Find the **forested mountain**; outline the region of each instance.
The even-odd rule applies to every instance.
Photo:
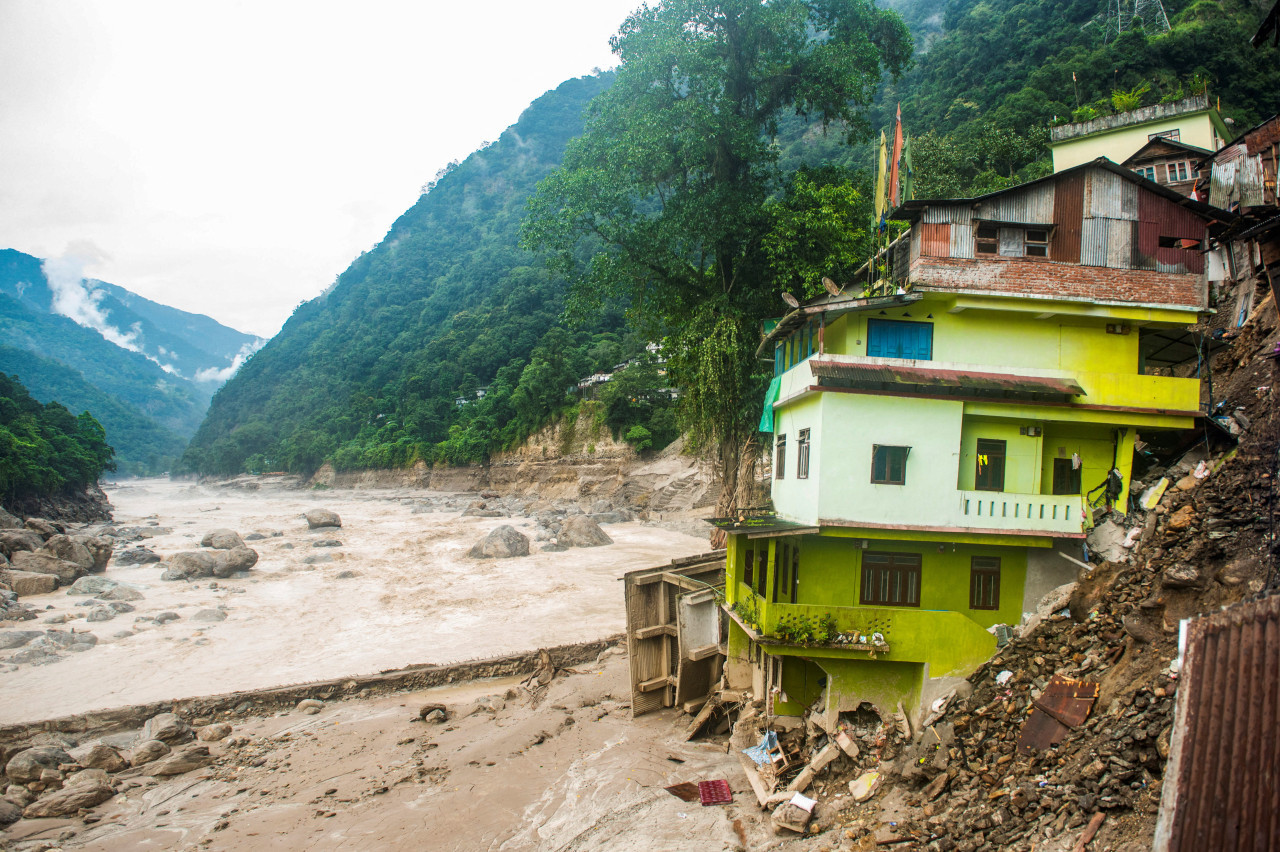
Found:
[[[207,418],[189,447],[184,462],[204,474],[266,469],[313,470],[326,459],[343,469],[406,465],[416,461],[474,462],[530,433],[566,403],[566,390],[592,371],[607,370],[642,351],[645,341],[625,335],[622,306],[601,311],[569,330],[562,322],[565,288],[517,243],[527,194],[560,160],[566,142],[581,131],[583,106],[611,83],[608,74],[568,81],[535,101],[495,142],[447,170],[394,225],[377,247],[359,257],[324,295],[299,307],[281,330],[215,396]]]
[[[221,325],[209,318],[163,306],[105,282],[83,281],[73,272],[51,282],[45,261],[8,248],[0,251],[0,372],[17,375],[34,397],[47,402],[56,400],[77,412],[90,410],[105,427],[108,441],[116,450],[120,473],[153,474],[170,470],[179,459],[187,440],[198,428],[213,392],[224,380],[226,371],[250,352],[257,339]],[[70,312],[79,322],[59,312]]]
[[[104,470],[112,469],[112,448],[107,444],[102,426],[87,412],[75,416],[59,402],[40,403],[29,394],[22,383],[0,373],[0,499],[8,503],[15,498],[50,496],[94,484]]]
[[[536,101],[500,139],[441,176],[374,249],[358,258],[326,294],[299,307],[282,331],[220,391],[183,461],[189,468],[210,474],[265,469],[311,470],[328,459],[341,469],[399,466],[418,461],[473,462],[517,441],[571,401],[564,391],[574,380],[634,355],[645,342],[625,333],[622,305],[610,305],[578,326],[563,324],[564,286],[516,242],[530,191],[560,160],[566,142],[581,130],[583,105],[612,82],[607,74],[567,82]],[[898,81],[886,81],[871,118],[876,127],[889,127],[898,101],[913,141],[917,196],[963,196],[995,189],[1048,173],[1048,127],[1094,111],[1111,112],[1113,93],[1134,93],[1144,104],[1208,89],[1240,129],[1280,109],[1280,65],[1273,50],[1254,51],[1247,42],[1262,16],[1259,4],[1248,0],[1164,0],[1169,29],[1160,21],[1134,19],[1132,2],[1118,4],[1129,12],[1108,20],[1108,0],[887,0],[909,24],[917,41],[914,65]],[[846,147],[841,132],[791,116],[778,126],[779,169],[825,166],[833,183],[842,177],[869,194],[871,146]],[[671,430],[670,411],[658,405],[645,413],[659,429]],[[609,425],[627,427],[617,414]]]

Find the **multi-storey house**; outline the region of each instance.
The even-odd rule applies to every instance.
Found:
[[[1203,247],[1211,209],[1101,158],[1022,186],[976,198],[906,202],[893,216],[911,227],[891,248],[883,280],[809,300],[769,327],[759,354],[776,365],[763,423],[773,431],[773,516],[718,519],[727,536],[725,611],[729,618],[726,669],[729,686],[768,696],[771,713],[794,716],[813,706],[828,723],[865,703],[884,715],[899,708],[915,717],[940,691],[990,657],[997,645],[996,625],[1016,625],[1047,591],[1074,578],[1094,512],[1127,507],[1134,446],[1140,435],[1192,427],[1200,409],[1200,382],[1167,375],[1169,347],[1206,309]]]

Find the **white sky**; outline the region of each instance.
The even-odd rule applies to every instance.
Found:
[[[47,258],[74,252],[86,261],[85,273],[169,305],[206,314],[242,331],[272,336],[298,303],[318,295],[361,252],[376,244],[438,169],[496,138],[533,99],[567,79],[614,65],[607,40],[640,0],[491,0],[469,4],[436,0],[349,0],[341,3],[264,0],[0,0],[0,246]]]

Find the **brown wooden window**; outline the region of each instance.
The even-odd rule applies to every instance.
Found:
[[[909,606],[918,607],[920,603],[921,559],[920,554],[863,552],[860,603],[864,605],[891,606]]]
[[[807,479],[809,475],[810,443],[810,429],[802,429],[798,431],[797,450],[797,468],[796,477],[799,479]]]
[[[1000,558],[975,556],[971,559],[970,609],[979,610],[997,610],[1000,606]]]
[[[1028,228],[1025,233],[1024,254],[1029,257],[1048,257],[1049,232],[1047,229],[1032,229]]]
[[[978,439],[977,444],[975,486],[976,490],[1004,491],[1006,444],[1005,440]]]
[[[906,446],[873,445],[873,453],[871,479],[872,484],[886,484],[901,485],[905,484],[905,466],[911,448]]]
[[[776,449],[774,469],[774,479],[785,479],[786,438],[786,434],[778,434],[776,441]]]
[[[975,254],[989,254],[993,255],[998,253],[999,229],[997,225],[978,225],[975,232]]]
[[[1169,183],[1188,180],[1188,165],[1186,161],[1179,162],[1170,162],[1166,164]]]
[[[1074,461],[1070,458],[1055,458],[1053,468],[1052,493],[1056,495],[1069,495],[1081,493],[1081,467],[1074,466]]]

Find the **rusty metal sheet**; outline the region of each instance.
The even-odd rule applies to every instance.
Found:
[[[1166,771],[1154,848],[1162,852],[1198,852],[1206,849],[1234,851],[1280,848],[1280,597],[1275,596],[1239,604],[1189,624],[1169,760]]]
[[[866,383],[898,385],[916,385],[937,388],[949,388],[1063,395],[1084,395],[1084,389],[1075,380],[1054,377],[1026,376],[989,372],[862,363],[811,360],[809,364],[814,377]]]
[[[1054,675],[1041,695],[1034,700],[1017,742],[1017,753],[1025,754],[1044,749],[1060,741],[1072,728],[1077,727],[1086,720],[1099,693],[1100,685],[1095,682],[1074,680]]]
[[[1080,264],[1086,266],[1107,267],[1109,235],[1110,231],[1107,219],[1099,218],[1085,218],[1082,224],[1080,250]]]
[[[984,201],[977,206],[974,212],[975,218],[994,222],[1047,225],[1053,221],[1055,205],[1055,182],[1047,181],[1021,190],[1010,191]]]
[[[1106,267],[1116,269],[1128,269],[1133,267],[1133,259],[1136,247],[1137,236],[1136,231],[1137,221],[1123,219],[1117,220],[1107,220],[1108,237],[1107,242]]]
[[[1086,188],[1086,203],[1085,216],[1090,217],[1123,220],[1136,220],[1138,216],[1138,198],[1136,185],[1107,170],[1094,168],[1087,171]]]
[[[920,227],[921,237],[921,255],[935,257],[950,257],[950,237],[951,225],[947,223],[922,223]]]
[[[1054,230],[1050,245],[1050,259],[1059,262],[1080,263],[1081,235],[1083,212],[1084,172],[1077,172],[1058,179],[1054,195],[1052,215]]]

